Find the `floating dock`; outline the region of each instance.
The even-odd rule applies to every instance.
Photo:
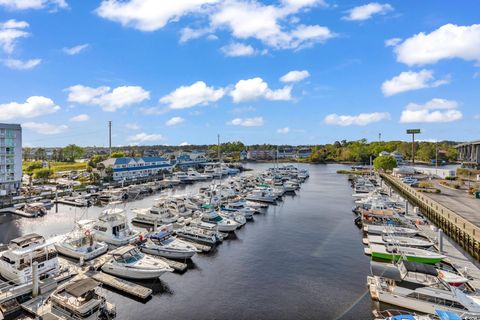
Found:
[[[121,279],[107,274],[102,272],[100,272],[93,275],[92,278],[110,287],[136,297],[140,298],[144,300],[148,298],[152,295],[152,289],[147,288],[143,286]]]
[[[184,263],[177,261],[169,259],[162,257],[155,256],[154,258],[158,259],[166,263],[172,268],[176,271],[180,272],[184,272],[187,268],[188,267],[186,263]]]
[[[187,240],[182,238],[182,241],[188,244],[193,246],[197,249],[202,251],[203,252],[207,252],[211,251],[212,247],[204,244],[202,244],[195,242]]]
[[[73,201],[71,201],[63,199],[59,199],[54,201],[55,203],[67,205],[72,206],[79,207],[83,207],[88,206],[84,203],[81,203]]]

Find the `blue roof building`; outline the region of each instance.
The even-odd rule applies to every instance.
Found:
[[[159,174],[166,170],[168,171],[172,171],[172,165],[168,159],[160,157],[142,157],[140,158],[124,157],[118,158],[111,158],[102,162],[107,167],[112,167],[113,171],[113,178],[115,181],[124,180],[129,180],[146,177]]]

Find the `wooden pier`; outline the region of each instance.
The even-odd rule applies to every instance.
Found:
[[[207,252],[211,251],[212,247],[204,244],[199,244],[201,243],[191,241],[184,239],[182,239],[182,241],[188,244],[193,246],[197,249],[203,252]]]
[[[455,241],[476,260],[480,262],[480,228],[445,206],[433,200],[424,193],[419,192],[389,174],[381,173],[381,176],[389,185],[394,187],[401,195],[420,208],[422,213],[431,221],[445,232],[449,237]]]
[[[148,298],[152,295],[152,289],[147,288],[143,286],[115,277],[102,272],[100,272],[93,275],[92,278],[110,287],[128,294],[139,298],[144,300]]]
[[[154,258],[158,259],[166,263],[172,268],[176,271],[180,272],[184,272],[187,268],[188,267],[186,263],[184,263],[166,258],[162,257],[155,256]],[[151,257],[153,257],[152,255]]]
[[[72,206],[79,207],[83,207],[88,206],[84,203],[81,203],[73,201],[71,201],[63,199],[58,199],[54,201],[55,203],[67,205]]]

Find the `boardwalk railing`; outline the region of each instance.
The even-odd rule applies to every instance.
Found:
[[[453,239],[476,260],[480,261],[480,228],[443,205],[433,200],[423,193],[417,191],[389,174],[381,173],[381,177],[388,183],[422,210],[427,217]]]

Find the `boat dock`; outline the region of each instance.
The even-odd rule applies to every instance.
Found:
[[[123,292],[127,293],[132,296],[145,300],[151,296],[153,292],[153,290],[140,285],[112,276],[102,272],[100,272],[93,275],[92,278],[110,287]]]
[[[56,200],[53,202],[60,204],[68,205],[70,206],[81,207],[85,207],[86,205],[87,204],[83,203],[72,201],[67,200],[60,198]]]
[[[26,212],[15,208],[13,207],[9,208],[6,208],[1,210],[1,213],[8,213],[13,214],[26,218],[35,218],[38,216],[37,214],[29,213]]]
[[[184,272],[187,268],[188,267],[186,263],[184,263],[166,258],[158,256],[159,257],[155,256],[156,257],[150,256],[156,259],[160,260],[166,263],[173,269],[178,272]]]
[[[210,252],[212,248],[213,247],[203,244],[201,244],[197,242],[187,240],[183,238],[182,237],[182,241],[188,244],[193,246],[197,249],[203,252]]]

